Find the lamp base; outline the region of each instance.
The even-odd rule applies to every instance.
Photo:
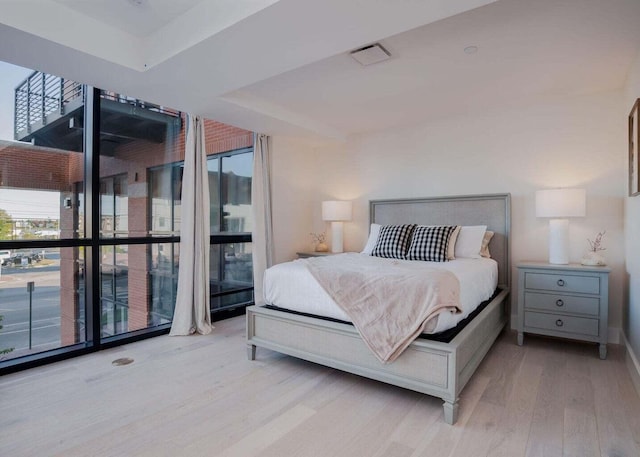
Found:
[[[343,221],[331,221],[332,239],[332,246],[331,253],[343,253]]]
[[[569,219],[551,219],[549,222],[549,263],[563,265],[569,263]]]

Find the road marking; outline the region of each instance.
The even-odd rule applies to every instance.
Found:
[[[49,318],[45,318],[36,320],[32,320],[33,323],[49,322],[57,320],[60,321],[60,317],[51,317]],[[3,323],[3,329],[15,326],[26,325],[28,326],[28,321],[23,321],[23,322],[7,324],[5,326]],[[5,332],[4,330],[3,331],[2,333],[6,333]]]
[[[23,333],[28,333],[29,329],[19,330],[9,331],[5,332],[3,328],[2,335],[2,336]],[[38,330],[55,327],[60,327],[60,324],[53,324],[51,325],[36,327],[32,328],[32,332],[36,330]]]
[[[27,345],[19,347],[15,347],[14,350],[17,351],[24,350],[28,350],[32,351],[40,346],[49,347],[54,343],[50,342],[46,343],[32,344],[32,346],[30,350]],[[64,347],[60,343],[59,341],[55,342],[56,346],[50,348],[53,349]]]

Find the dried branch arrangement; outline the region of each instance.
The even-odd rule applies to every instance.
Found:
[[[606,250],[606,248],[602,247],[602,239],[606,232],[607,231],[603,231],[598,233],[594,240],[587,239],[588,242],[590,247],[590,251],[592,252],[596,252]]]

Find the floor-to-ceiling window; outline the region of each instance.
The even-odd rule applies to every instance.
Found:
[[[100,286],[101,314],[101,336],[111,336],[126,332],[128,328],[128,254],[126,245],[118,245],[116,246],[102,246],[101,251]],[[127,235],[128,219],[128,202],[127,173],[100,179],[100,236],[110,238]]]
[[[81,348],[93,342],[93,336],[85,324],[91,313],[86,308],[86,278],[84,261],[90,249],[83,212],[78,210],[80,202],[84,202],[87,176],[85,172],[86,150],[84,143],[84,88],[61,78],[6,64],[0,62],[0,250],[6,253],[0,265],[0,313],[3,327],[0,331],[0,350],[12,350],[0,357],[0,364],[13,360],[38,358],[39,354]]]
[[[253,226],[251,211],[251,182],[253,155],[252,150],[242,150],[231,153],[223,154],[208,159],[210,195],[210,211],[212,240],[210,251],[211,306],[213,310],[232,307],[239,303],[247,303],[253,299],[252,257],[250,232]]]
[[[167,331],[172,319],[179,265],[180,194],[184,156],[184,115],[178,111],[124,95],[95,89],[61,78],[0,63],[0,264],[0,314],[3,318],[0,331],[0,349],[14,349],[8,354],[0,354],[0,372],[93,350]],[[251,133],[208,120],[206,130],[212,201],[211,274],[212,312],[252,302],[251,220],[250,212],[252,144]],[[238,147],[231,151],[224,149],[230,142]]]
[[[213,313],[249,303],[253,300],[253,289],[251,239],[252,222],[251,209],[251,181],[253,154],[251,147],[237,150],[210,154],[207,161],[209,176],[210,210],[210,268],[211,308]],[[183,162],[177,162],[149,170],[150,224],[154,235],[178,233],[180,225],[180,192],[182,181]],[[177,244],[167,244],[159,247],[154,256],[151,287],[154,298],[152,305],[153,313],[160,318],[166,314],[168,301],[174,302],[177,285]]]
[[[100,95],[99,124],[100,225],[99,242],[101,248],[99,261],[100,277],[100,295],[101,335],[105,341],[132,333],[139,333],[168,326],[172,319],[175,296],[172,289],[153,287],[158,271],[166,269],[166,261],[162,259],[166,246],[177,245],[178,230],[164,230],[152,222],[148,214],[160,195],[174,191],[172,182],[154,176],[154,170],[180,160],[184,155],[184,122],[182,114],[172,109],[112,92],[105,92]]]
[[[183,161],[151,168],[148,173],[149,179],[148,190],[150,198],[149,223],[151,234],[156,237],[178,235],[180,228],[180,200],[183,166]],[[155,322],[170,322],[172,318],[176,296],[178,275],[179,257],[179,243],[162,243],[152,246],[150,275],[151,307],[150,313]]]

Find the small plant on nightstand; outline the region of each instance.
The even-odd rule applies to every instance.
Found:
[[[587,239],[590,248],[581,261],[581,265],[594,266],[606,266],[606,261],[604,257],[600,252],[606,250],[606,248],[602,247],[602,239],[606,232],[607,231],[603,231],[598,233],[594,240]]]
[[[313,232],[310,234],[312,238],[315,245],[315,248],[314,248],[316,252],[326,252],[328,251],[328,247],[326,243],[326,236],[325,232],[319,233],[313,233]]]

